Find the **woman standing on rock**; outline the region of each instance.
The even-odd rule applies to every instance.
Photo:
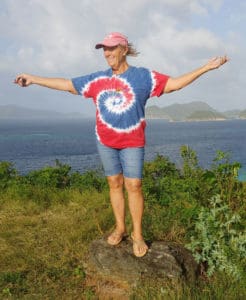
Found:
[[[133,243],[133,252],[138,258],[143,256],[149,251],[142,234],[142,221],[144,206],[144,201],[142,191],[142,174],[144,159],[145,133],[145,105],[148,99],[155,96],[159,97],[163,94],[172,92],[183,88],[191,83],[205,73],[219,67],[228,61],[227,56],[216,57],[200,68],[176,78],[140,67],[135,67],[128,64],[126,56],[137,56],[137,52],[132,45],[122,33],[114,32],[108,35],[94,47],[103,49],[104,56],[110,68],[104,71],[100,71],[87,75],[71,79],[41,77],[28,74],[21,74],[16,77],[15,83],[23,87],[35,84],[53,89],[65,91],[88,98],[92,98],[96,106],[96,133],[98,149],[110,189],[110,198],[116,222],[115,230],[109,235],[107,240],[110,245],[118,245],[126,234],[125,215],[124,186],[127,192],[129,208],[132,219],[133,229],[131,236]]]

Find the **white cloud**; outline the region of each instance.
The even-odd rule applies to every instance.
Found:
[[[205,30],[195,30],[186,26],[181,22],[189,19],[193,11],[200,13],[206,10],[203,1],[193,0],[179,0],[153,1],[151,6],[147,0],[103,1],[95,0],[87,1],[76,0],[72,1],[58,0],[49,1],[37,0],[9,0],[4,2],[8,10],[3,16],[3,22],[8,24],[8,33],[15,41],[17,55],[14,64],[31,71],[39,70],[50,72],[63,72],[68,68],[77,71],[86,61],[85,72],[89,70],[88,64],[95,68],[99,61],[94,59],[95,54],[92,50],[97,38],[101,38],[105,33],[114,30],[122,31],[139,44],[144,50],[147,43],[158,48],[165,53],[170,51],[176,55],[179,50],[185,51],[182,56],[195,52],[199,54],[198,50],[216,48],[216,39],[213,34]],[[10,51],[10,57],[15,54]]]
[[[241,0],[238,3],[238,10],[231,4],[232,11],[225,0],[155,0],[151,1],[143,0],[104,0],[54,0],[50,1],[40,0],[1,0],[0,7],[0,77],[23,71],[47,75],[75,76],[107,67],[100,51],[94,49],[95,43],[102,39],[105,34],[111,31],[120,31],[126,34],[137,47],[141,54],[139,58],[130,61],[134,64],[144,65],[154,69],[176,75],[189,70],[203,63],[211,56],[227,53],[235,55],[230,66],[226,66],[219,76],[214,75],[218,83],[216,88],[209,93],[204,79],[199,87],[204,88],[210,98],[216,93],[222,98],[221,94],[230,107],[230,98],[233,93],[241,94],[240,87],[245,76],[245,63],[238,59],[244,56],[245,45],[243,25],[238,27],[235,16],[240,16],[240,20],[245,20],[246,7]],[[221,74],[228,74],[240,68],[240,75],[235,75],[236,82],[232,90],[219,83],[227,77]],[[212,28],[209,23],[212,14],[220,24],[220,29]],[[194,24],[194,17],[203,20],[200,25]],[[225,9],[231,26],[224,22]],[[243,106],[242,100],[237,104]],[[196,90],[192,87],[188,92]],[[182,97],[185,93],[174,97]],[[14,92],[9,89],[8,93]]]

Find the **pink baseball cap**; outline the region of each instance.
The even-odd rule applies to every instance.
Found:
[[[105,46],[109,47],[113,47],[119,45],[127,46],[128,42],[127,37],[122,34],[118,32],[112,32],[105,37],[101,43],[96,44],[95,48],[97,49],[101,48]]]

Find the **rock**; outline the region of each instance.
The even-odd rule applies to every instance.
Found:
[[[191,282],[196,280],[198,272],[198,265],[195,261],[190,251],[186,249],[182,246],[171,242],[161,241],[155,241],[149,244],[149,251],[144,257],[140,258],[135,257],[132,251],[132,243],[130,239],[126,239],[117,246],[111,246],[107,244],[105,237],[94,241],[91,243],[88,256],[88,261],[86,267],[86,271],[90,284],[96,286],[99,293],[118,293],[118,299],[123,299],[129,289],[135,286],[140,279],[146,278],[159,278],[166,278],[184,280]]]

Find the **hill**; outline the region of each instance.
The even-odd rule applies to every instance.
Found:
[[[71,113],[67,114],[54,111],[44,110],[39,110],[31,109],[24,107],[12,105],[1,105],[0,108],[0,119],[60,119],[75,118],[79,118],[83,117],[83,115],[79,113]]]
[[[223,112],[224,115],[229,119],[238,119],[241,112],[240,110],[231,110]]]
[[[246,119],[246,110],[234,110],[222,112],[218,112],[206,103],[199,101],[182,104],[178,104],[176,103],[166,107],[160,107],[155,105],[146,107],[146,119],[162,119],[170,121],[196,121],[215,120],[238,119]],[[54,111],[33,109],[28,108],[14,105],[0,105],[0,119],[48,119],[78,119],[85,118],[85,115],[76,112],[72,113],[62,113]]]
[[[225,120],[229,118],[225,114],[218,112],[206,103],[197,101],[198,102],[192,102],[185,104],[174,104],[166,107],[162,107],[152,106],[146,108],[146,117],[151,119],[156,118],[160,118],[165,119],[171,121],[183,121],[198,120],[196,121],[203,120]]]
[[[147,107],[146,110],[146,118],[153,119],[165,119],[170,120],[170,116],[166,113],[164,109],[159,107],[155,105],[153,106]]]
[[[239,118],[244,119],[246,119],[246,110],[244,110],[239,113]]]
[[[186,120],[195,121],[199,121],[216,120],[224,120],[226,119],[224,115],[220,113],[212,111],[196,111],[190,115]]]

